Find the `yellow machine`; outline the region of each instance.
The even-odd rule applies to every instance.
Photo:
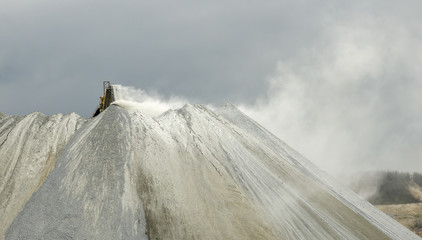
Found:
[[[95,117],[105,110],[106,108],[110,106],[111,103],[115,101],[114,92],[113,86],[111,85],[109,81],[105,81],[103,82],[104,96],[102,97],[100,97],[100,103],[98,107],[96,109],[92,117]]]
[[[100,106],[101,110],[104,110],[104,103],[105,97],[100,97]]]

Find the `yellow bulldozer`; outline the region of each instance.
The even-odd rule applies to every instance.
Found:
[[[113,86],[111,85],[109,81],[104,81],[103,84],[104,96],[100,97],[100,103],[98,107],[96,109],[92,117],[95,117],[105,110],[106,108],[110,106],[111,103],[115,101],[114,92]]]

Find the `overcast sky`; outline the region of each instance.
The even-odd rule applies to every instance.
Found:
[[[230,100],[286,142],[327,171],[332,172],[354,169],[393,169],[411,171],[422,171],[422,29],[420,25],[422,4],[421,0],[394,1],[390,0],[354,1],[307,0],[285,1],[199,1],[71,0],[0,0],[0,111],[10,115],[23,115],[36,111],[48,114],[75,112],[87,118],[92,114],[102,93],[102,81],[109,81],[158,93],[165,97],[179,96],[192,102],[217,105]]]

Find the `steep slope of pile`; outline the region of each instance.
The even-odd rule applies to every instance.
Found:
[[[42,184],[47,176],[54,167],[61,150],[84,121],[77,114],[72,114],[65,116],[60,114],[48,117],[40,113],[34,113],[25,117],[7,116],[0,113],[0,222],[0,238],[2,238],[7,228],[20,211],[22,210],[26,202],[31,196]]]
[[[92,119],[86,124],[76,134],[63,151],[54,169],[40,189],[33,196],[8,230],[6,239],[145,239],[145,221],[141,204],[137,195],[133,178],[136,173],[133,169],[131,135],[128,131],[129,121],[126,111],[114,107],[108,110],[98,118]]]
[[[216,110],[216,112],[244,130],[250,133],[253,137],[257,138],[260,142],[264,143],[277,153],[280,156],[284,156],[284,159],[290,159],[297,169],[301,171],[306,177],[323,188],[334,197],[351,209],[362,216],[370,222],[375,225],[390,237],[394,239],[407,239],[418,238],[405,231],[394,221],[390,218],[385,216],[385,214],[378,210],[368,202],[363,200],[354,192],[347,188],[341,185],[329,175],[322,171],[312,163],[282,141],[230,104],[226,104],[225,106]],[[302,179],[297,179],[298,181],[302,181]]]
[[[141,109],[126,109],[120,106],[111,106],[104,112],[84,125],[69,142],[61,154],[54,169],[40,188],[32,197],[7,231],[5,239],[242,239],[419,239],[418,237],[353,193],[338,184],[308,161],[231,105],[226,106],[214,112],[200,105],[187,105],[177,110],[170,110],[158,117],[147,116]]]

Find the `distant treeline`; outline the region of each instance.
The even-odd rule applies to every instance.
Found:
[[[409,190],[409,186],[417,184],[420,188],[422,185],[422,174],[418,173],[406,173],[394,171],[387,172],[379,172],[380,176],[378,182],[378,191],[367,200],[376,205],[395,204],[416,203],[421,201],[412,195]]]
[[[385,172],[367,172],[357,177],[351,186],[358,194],[366,191],[371,190],[369,195],[367,194],[361,196],[365,197],[370,202],[375,205],[401,204],[410,203],[419,203],[421,198],[416,197],[409,191],[409,187],[412,186],[417,188],[422,186],[422,173],[407,173],[395,171],[387,171]]]

